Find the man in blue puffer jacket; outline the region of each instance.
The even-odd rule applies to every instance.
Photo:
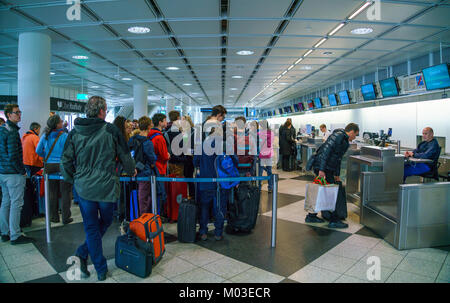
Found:
[[[32,242],[33,239],[22,235],[20,229],[20,220],[22,207],[24,203],[24,191],[26,179],[26,171],[23,162],[23,153],[18,124],[21,120],[21,112],[17,104],[7,104],[4,109],[5,116],[7,117],[7,122],[0,127],[0,182],[2,189],[2,204],[0,210],[0,221],[1,239],[3,243],[11,240],[11,244],[23,244]]]

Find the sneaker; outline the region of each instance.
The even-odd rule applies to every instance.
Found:
[[[105,281],[107,277],[107,272],[104,273],[98,274],[98,281]]]
[[[200,238],[202,241],[206,241],[208,237],[207,238],[207,234],[202,234],[200,237]]]
[[[325,222],[324,220],[320,218],[315,215],[307,215],[305,219],[305,222],[308,223],[321,223]]]
[[[85,259],[77,255],[76,255],[80,260],[80,265],[81,277],[84,279],[86,279],[90,277],[90,273],[87,268],[87,258]]]
[[[341,221],[336,221],[338,222],[330,222],[328,225],[329,228],[335,228],[340,229],[345,228],[349,227],[347,226],[349,225]]]
[[[74,219],[73,218],[69,218],[67,221],[63,221],[63,225],[66,225],[72,222],[73,222]]]
[[[10,240],[10,236],[8,235],[2,235],[1,238],[2,242],[6,242]]]
[[[20,237],[15,240],[11,240],[11,244],[13,245],[20,244],[25,244],[34,242],[34,239],[23,235],[20,236]]]
[[[58,219],[51,219],[50,222],[53,223],[60,223],[60,220]]]
[[[223,240],[223,236],[215,236],[215,240],[218,241],[219,241]]]

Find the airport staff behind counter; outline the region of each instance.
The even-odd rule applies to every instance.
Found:
[[[411,159],[428,159],[433,161],[428,163],[418,163],[413,161],[409,161],[405,163],[404,172],[404,182],[408,176],[420,175],[424,174],[433,170],[437,164],[440,155],[441,149],[437,141],[434,137],[434,133],[432,128],[427,127],[422,130],[423,139],[423,143],[422,141],[415,150],[405,152],[405,157]]]

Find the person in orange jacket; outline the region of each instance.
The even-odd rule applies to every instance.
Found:
[[[36,152],[36,148],[40,140],[39,136],[41,128],[40,124],[36,122],[32,122],[30,126],[30,130],[25,133],[22,138],[23,154],[23,162],[28,175],[30,177],[36,174],[43,166],[43,158],[39,156]]]

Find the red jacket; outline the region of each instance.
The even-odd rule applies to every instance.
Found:
[[[167,174],[167,164],[169,159],[169,155],[167,147],[167,144],[162,133],[159,129],[155,128],[151,129],[148,135],[148,138],[152,138],[151,140],[153,144],[154,150],[157,157],[156,164],[157,169],[158,167],[159,172],[162,176]]]

